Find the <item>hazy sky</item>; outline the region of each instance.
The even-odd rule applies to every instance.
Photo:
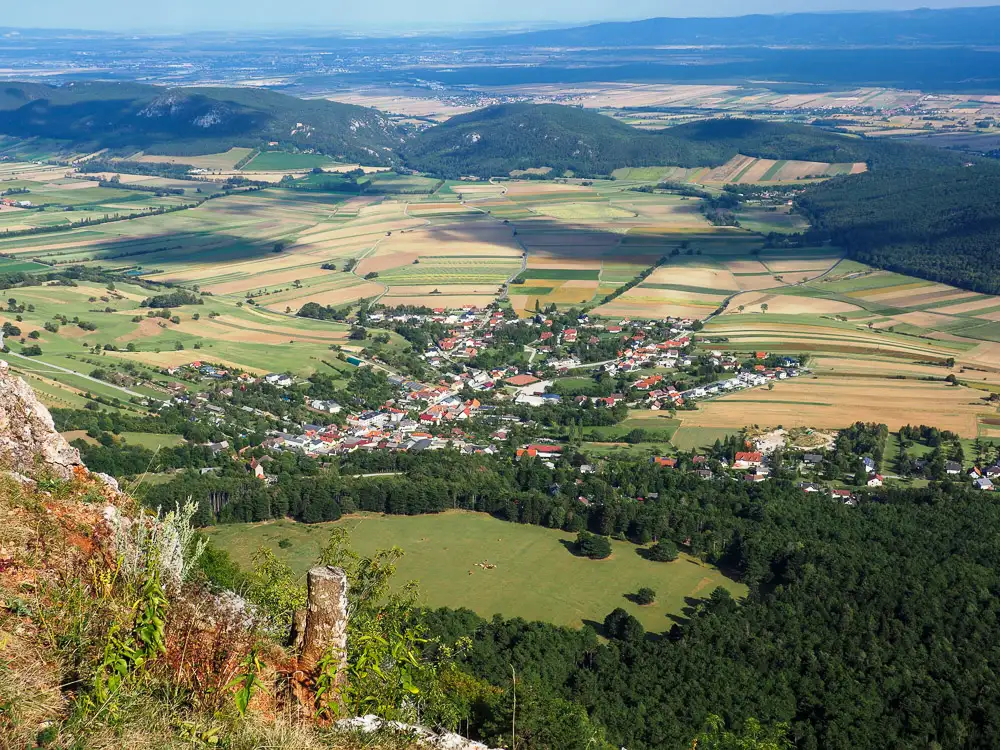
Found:
[[[694,3],[689,0],[418,0],[296,0],[284,3],[273,0],[165,0],[158,2],[127,0],[46,0],[42,2],[7,2],[0,17],[0,27],[71,28],[160,31],[208,29],[347,28],[400,30],[473,24],[560,23],[573,24],[601,20],[620,20],[662,16],[740,15],[754,13],[863,9],[901,9],[917,7],[946,7],[1000,4],[1000,0],[790,0],[712,0],[706,3]]]

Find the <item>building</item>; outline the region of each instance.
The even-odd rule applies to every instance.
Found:
[[[733,469],[742,469],[758,467],[762,465],[763,461],[763,457],[761,452],[736,452],[735,459],[733,465]]]

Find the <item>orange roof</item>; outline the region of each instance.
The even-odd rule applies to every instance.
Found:
[[[532,375],[528,374],[520,374],[506,379],[505,382],[511,385],[518,387],[530,385],[539,382],[539,379]]]

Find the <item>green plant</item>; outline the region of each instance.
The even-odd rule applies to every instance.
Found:
[[[263,683],[259,676],[262,669],[262,665],[256,649],[252,649],[241,664],[242,671],[233,680],[228,687],[235,688],[234,699],[237,711],[241,717],[245,716],[249,705],[255,693],[263,688]]]
[[[346,529],[334,529],[318,563],[344,568],[348,578],[348,623],[347,671],[338,697],[336,689],[338,682],[339,654],[325,653],[318,664],[317,691],[317,707],[321,713],[374,714],[387,718],[408,721],[416,720],[421,709],[433,697],[438,665],[422,658],[421,653],[429,642],[422,625],[415,616],[416,586],[410,583],[394,591],[391,585],[402,551],[397,548],[377,551],[372,557],[361,557],[351,549]]]
[[[289,632],[293,613],[306,605],[306,591],[287,564],[278,559],[272,551],[262,547],[255,554],[253,558],[254,569],[248,578],[248,598],[257,605],[266,618],[265,628],[273,637],[282,638]]]
[[[109,630],[102,657],[95,670],[89,686],[89,692],[82,697],[81,706],[86,714],[94,710],[98,716],[105,711],[115,713],[115,701],[124,685],[129,679],[143,670],[147,663],[166,650],[164,639],[165,620],[168,601],[158,575],[155,571],[149,573],[142,585],[140,595],[131,608],[134,618],[130,628],[116,622]]]
[[[178,727],[178,737],[188,742],[194,747],[199,748],[211,748],[219,746],[221,738],[220,736],[221,728],[217,727],[211,727],[207,728],[196,722],[182,721]]]

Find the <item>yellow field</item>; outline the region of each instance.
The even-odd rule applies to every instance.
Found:
[[[980,391],[940,383],[888,380],[880,378],[850,377],[838,378],[819,376],[776,383],[774,389],[759,388],[700,403],[696,411],[677,413],[684,426],[740,428],[749,424],[826,429],[839,429],[857,421],[886,423],[892,431],[917,421],[953,431],[971,439],[978,433],[978,417],[990,410],[984,407]]]
[[[779,274],[794,272],[802,272],[794,274],[794,280],[799,281],[803,275],[811,278],[827,271],[840,260],[842,256],[835,256],[811,258],[805,259],[777,260],[767,259],[763,261],[768,269],[773,272]]]
[[[644,284],[670,284],[693,287],[731,291],[735,291],[739,289],[736,279],[729,270],[711,267],[688,265],[668,265],[657,269],[645,280]]]
[[[392,304],[390,298],[409,296],[413,297],[426,296],[437,290],[450,295],[495,295],[499,292],[500,286],[496,284],[483,283],[485,284],[458,284],[438,285],[398,285],[390,287],[385,299],[387,304]]]
[[[943,307],[938,307],[935,311],[942,314],[955,314],[971,312],[994,307],[1000,306],[1000,299],[993,297],[985,299],[969,302],[964,302]]]
[[[845,313],[860,310],[857,306],[835,300],[780,294],[768,294],[760,292],[745,292],[735,296],[730,302],[725,315],[736,315],[762,312],[761,305],[766,303],[770,314],[809,314],[813,315]],[[739,310],[740,306],[744,307],[743,312]]]
[[[347,286],[343,286],[316,291],[313,287],[296,290],[266,298],[264,303],[267,308],[278,311],[283,311],[287,307],[291,307],[294,312],[307,302],[314,302],[321,305],[339,305],[380,295],[384,290],[384,285],[372,282],[358,280],[358,283]]]
[[[931,377],[939,379],[954,372],[961,380],[1000,384],[1000,371],[966,370],[962,373],[961,368],[949,368],[904,361],[897,358],[879,358],[875,356],[859,356],[845,357],[823,354],[812,358],[809,365],[812,370],[819,373],[836,374],[842,376],[847,374],[871,377],[887,377],[902,375],[913,378]]]

